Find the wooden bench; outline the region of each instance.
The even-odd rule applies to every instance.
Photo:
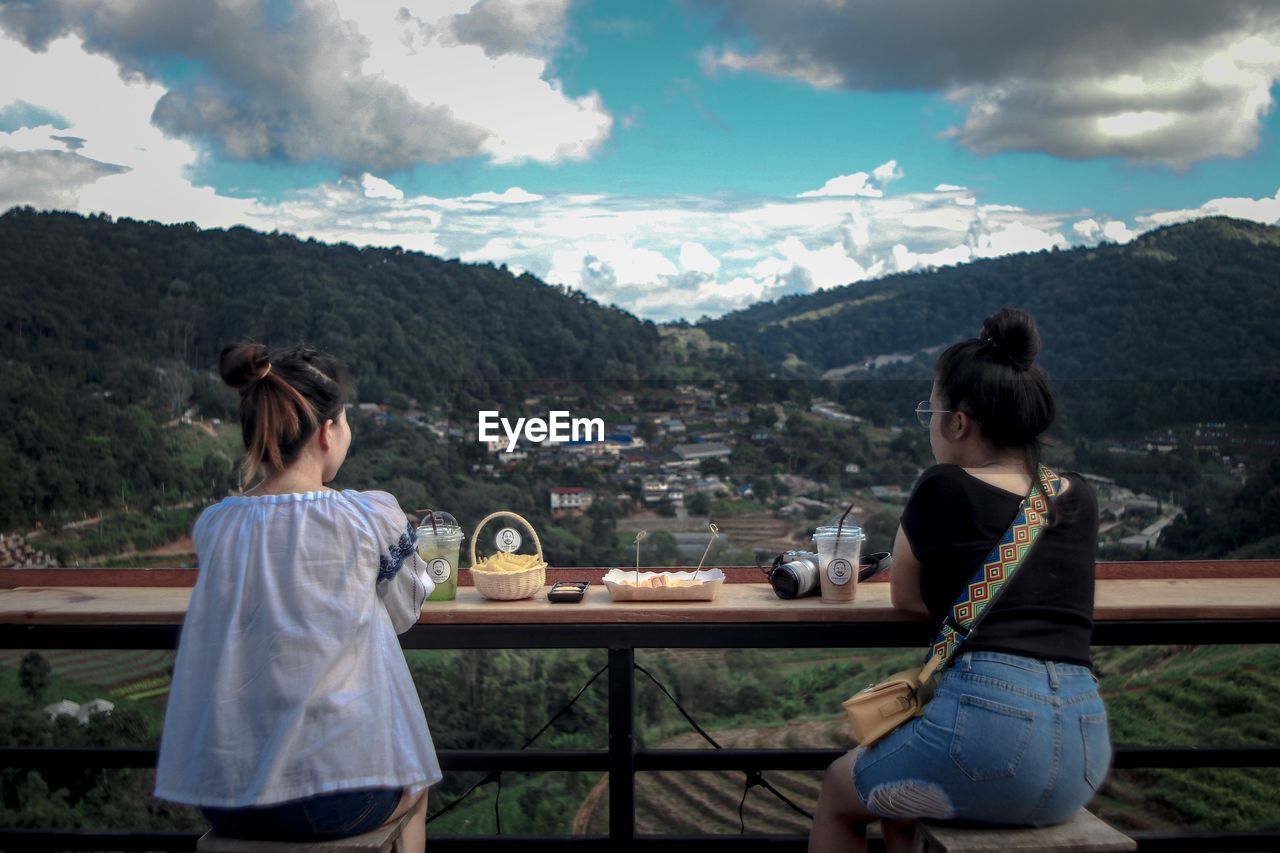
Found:
[[[913,853],[985,853],[990,850],[1005,853],[1049,853],[1054,850],[1063,853],[1118,853],[1137,850],[1138,843],[1082,808],[1070,821],[1056,826],[1020,829],[962,828],[921,821],[917,821]]]
[[[202,853],[391,853],[404,828],[412,816],[411,811],[395,823],[381,827],[360,835],[326,842],[283,842],[237,839],[218,836],[211,830],[198,840],[196,849]]]

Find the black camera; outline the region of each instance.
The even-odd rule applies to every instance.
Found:
[[[770,568],[765,570],[769,581],[776,595],[782,599],[791,599],[820,594],[819,569],[819,556],[813,552],[789,550],[774,557]],[[889,552],[878,552],[861,556],[857,582],[862,582],[891,565],[892,557]]]

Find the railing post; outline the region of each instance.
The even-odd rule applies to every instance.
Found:
[[[635,839],[635,786],[634,685],[634,648],[628,646],[621,648],[610,648],[608,652],[609,700],[608,704],[609,792],[609,834],[611,850],[632,850]]]

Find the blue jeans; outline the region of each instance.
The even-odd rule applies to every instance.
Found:
[[[927,818],[1006,826],[1042,826],[1065,822],[1086,803],[1103,783],[1112,757],[1106,715],[1094,675],[1086,667],[989,652],[961,654],[942,675],[936,694],[921,717],[915,718],[869,748],[857,750],[853,774],[858,797],[870,812],[889,818]]]
[[[402,796],[401,789],[368,789],[352,791],[341,791],[264,807],[225,809],[205,807],[201,809],[216,834],[227,837],[260,840],[291,841],[326,841],[362,834],[380,826],[390,818]]]

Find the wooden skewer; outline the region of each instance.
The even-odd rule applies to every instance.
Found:
[[[698,575],[713,542],[718,536],[718,526],[713,523],[709,523],[709,528],[711,532],[711,536],[708,542],[698,566],[695,570],[694,581],[697,583]]]
[[[635,540],[636,552],[635,584],[638,589],[639,583],[640,548],[640,541],[647,537],[647,531],[641,530],[637,532]]]

